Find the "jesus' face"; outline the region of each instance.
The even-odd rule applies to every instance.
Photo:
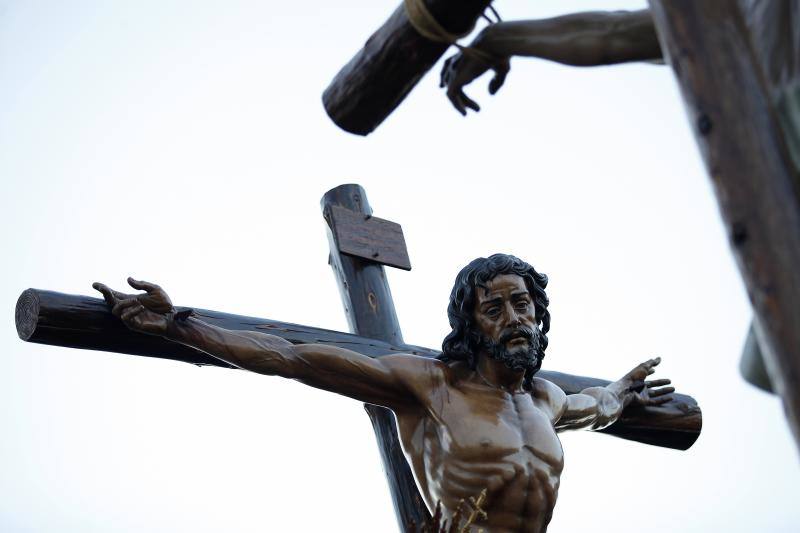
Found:
[[[486,288],[477,287],[474,313],[475,325],[481,334],[485,355],[502,362],[514,370],[523,370],[536,365],[540,343],[540,332],[537,325],[533,301],[523,278],[514,274],[502,274],[486,283]]]

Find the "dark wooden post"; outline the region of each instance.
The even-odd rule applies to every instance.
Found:
[[[800,445],[800,277],[800,173],[793,164],[780,114],[769,94],[770,82],[764,59],[756,54],[753,37],[786,29],[775,27],[749,27],[738,0],[649,0],[663,49],[675,72],[693,128],[715,190],[723,219],[728,231],[731,246],[755,312],[755,329],[775,390],[782,398],[787,417],[796,441]],[[785,66],[799,50],[790,41],[785,44]],[[772,23],[791,26],[795,21],[778,18]],[[771,7],[789,5],[777,1]]]
[[[335,233],[333,212],[336,207],[344,208],[368,218],[373,214],[364,190],[360,185],[345,184],[328,191],[321,200],[323,215],[327,221],[330,249],[329,261],[338,283],[351,332],[363,336],[385,341],[397,345],[404,344],[401,331],[383,266],[379,263],[340,252]],[[392,412],[386,408],[365,404],[365,408],[372,422],[379,444],[385,472],[391,491],[394,505],[401,531],[406,531],[410,525],[422,526],[430,515],[419,493],[410,468],[405,460],[397,432],[395,418]]]

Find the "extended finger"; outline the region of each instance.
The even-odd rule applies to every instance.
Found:
[[[652,398],[674,393],[676,388],[669,386],[671,387],[666,387],[659,389],[652,390],[648,391],[648,395]]]
[[[153,292],[161,289],[158,285],[148,282],[140,280],[136,280],[131,277],[129,277],[127,281],[131,287],[139,290],[143,290],[149,293]]]
[[[466,107],[471,109],[475,111],[476,112],[480,111],[480,106],[474,101],[470,98],[462,91],[461,96],[463,100]]]
[[[666,395],[664,396],[657,397],[655,398],[651,398],[649,403],[652,405],[662,405],[667,403],[673,400],[673,396],[671,395]]]
[[[671,384],[671,380],[669,379],[658,379],[656,380],[651,380],[646,382],[646,386],[649,388],[656,387],[660,387],[662,386]]]
[[[655,367],[659,365],[661,361],[659,357],[648,360],[644,363],[643,364],[643,365],[647,370],[648,375],[654,373],[655,371]]]
[[[92,285],[93,288],[98,291],[102,294],[107,304],[111,306],[114,306],[116,302],[113,292],[109,287],[102,283],[98,282],[94,282]]]
[[[492,95],[496,94],[498,90],[502,87],[505,81],[508,70],[498,70],[495,75],[490,82],[488,89],[490,94]]]
[[[460,91],[448,90],[447,95],[452,104],[461,115],[464,116],[466,115],[466,110],[460,98]]]

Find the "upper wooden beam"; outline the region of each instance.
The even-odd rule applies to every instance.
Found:
[[[423,37],[409,22],[405,8],[402,3],[381,27],[368,39],[363,47],[339,72],[324,92],[322,98],[326,112],[338,126],[348,132],[360,135],[368,135],[398,106],[426,72],[433,66],[449,47],[449,43],[436,42]],[[491,4],[491,0],[427,0],[425,4],[433,17],[449,32],[459,35],[469,31],[483,11]]]

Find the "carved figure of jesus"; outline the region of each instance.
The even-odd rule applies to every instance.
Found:
[[[128,279],[132,287],[146,292],[135,296],[117,292],[100,283],[94,283],[118,317],[132,330],[164,337],[200,350],[242,369],[293,379],[302,383],[391,409],[396,415],[400,438],[422,495],[431,511],[441,501],[444,518],[451,519],[459,501],[477,497],[485,489],[486,495],[482,508],[487,514],[470,527],[493,533],[540,533],[546,531],[556,502],[563,462],[563,453],[557,432],[569,429],[601,429],[615,422],[627,404],[659,405],[670,401],[673,390],[668,379],[646,380],[661,359],[650,359],[607,387],[593,387],[569,396],[553,383],[536,376],[544,358],[550,321],[546,292],[547,277],[514,256],[499,254],[474,260],[458,274],[447,309],[451,330],[443,342],[443,354],[437,359],[401,354],[372,358],[342,348],[312,344],[294,345],[281,338],[260,332],[226,330],[177,313],[166,293],[156,284]]]

